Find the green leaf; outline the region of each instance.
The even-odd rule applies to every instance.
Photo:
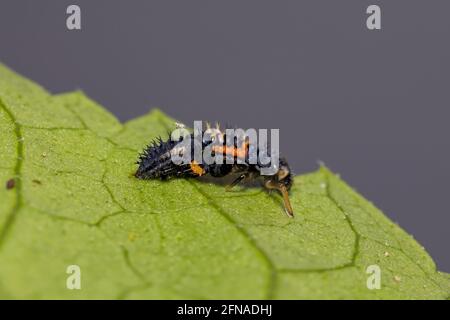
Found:
[[[165,134],[173,125],[173,120],[156,110],[142,117],[122,124],[104,109],[80,92],[53,96],[37,85],[0,66],[0,178],[4,187],[0,188],[0,298],[156,298],[160,299],[185,298],[254,298],[308,299],[312,298],[441,299],[450,297],[450,277],[436,271],[433,261],[419,244],[325,167],[313,173],[296,177],[292,192],[292,203],[297,216],[290,220],[283,212],[280,197],[252,188],[226,193],[221,186],[192,180],[179,179],[166,182],[137,180],[133,175],[138,152],[154,137]],[[78,265],[81,269],[81,290],[69,290],[66,286],[68,265]],[[369,275],[365,272],[369,265],[379,265],[381,272],[381,289],[369,290],[366,285]],[[7,188],[5,183],[13,178],[15,186]]]

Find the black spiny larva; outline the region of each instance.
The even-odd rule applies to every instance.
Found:
[[[166,180],[172,178],[180,178],[197,177],[207,175],[214,177],[223,177],[229,174],[237,174],[237,178],[232,183],[225,188],[229,190],[244,180],[257,179],[262,180],[263,187],[268,190],[276,190],[280,192],[283,198],[284,206],[286,212],[289,217],[293,217],[293,210],[290,203],[288,193],[293,183],[293,175],[286,159],[280,158],[279,163],[275,165],[276,169],[276,173],[272,175],[261,175],[261,168],[265,166],[258,164],[250,164],[248,160],[248,142],[238,147],[235,143],[232,147],[224,146],[215,147],[214,152],[221,153],[225,156],[240,157],[244,160],[242,164],[235,161],[233,164],[200,164],[194,161],[186,164],[175,164],[172,160],[171,155],[175,152],[191,152],[190,159],[194,159],[194,148],[192,144],[189,150],[188,148],[177,150],[177,146],[185,138],[181,137],[176,142],[170,139],[163,141],[160,137],[150,143],[139,156],[137,163],[139,165],[135,175],[138,179],[155,179]],[[208,146],[214,141],[211,139],[202,139],[202,149]],[[218,130],[215,137],[225,141],[225,135],[222,131]],[[194,141],[194,134],[190,134],[191,141]],[[206,133],[204,130],[202,136]]]

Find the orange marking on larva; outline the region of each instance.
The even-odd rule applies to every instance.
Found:
[[[203,169],[196,161],[192,161],[190,164],[190,169],[191,167],[192,172],[200,176],[202,176],[204,174],[204,170]]]
[[[249,141],[245,141],[241,147],[240,148],[223,146],[214,146],[212,147],[212,151],[213,151],[220,154],[221,153],[227,155],[233,156],[234,157],[245,158],[248,152]]]

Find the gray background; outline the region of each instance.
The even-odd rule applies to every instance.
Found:
[[[55,93],[80,88],[123,120],[141,115],[156,105],[170,115],[188,124],[197,119],[227,121],[242,127],[280,128],[282,152],[286,155],[297,173],[315,170],[318,158],[323,161],[410,233],[430,252],[441,270],[450,272],[449,239],[449,210],[450,150],[448,141],[450,112],[450,36],[450,1],[345,1],[276,1],[246,0],[122,1],[0,0],[0,61],[40,83]],[[66,7],[74,2],[82,8],[82,31],[68,31],[65,25]],[[366,11],[368,4],[379,4],[382,9],[382,31],[368,31],[365,25]]]

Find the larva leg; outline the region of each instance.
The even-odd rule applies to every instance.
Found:
[[[226,186],[225,190],[228,191],[232,191],[230,190],[234,187],[247,177],[247,174],[241,174],[240,176],[235,179],[232,183]]]

